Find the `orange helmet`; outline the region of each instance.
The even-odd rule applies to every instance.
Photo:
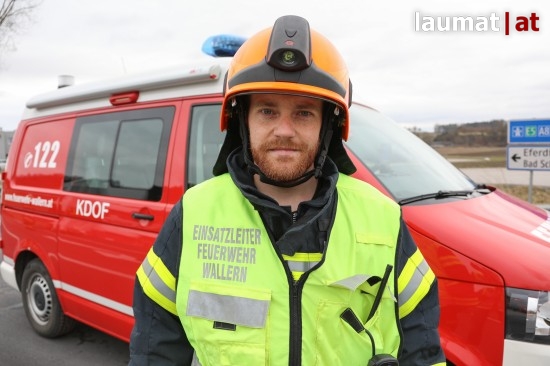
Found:
[[[234,56],[226,74],[221,119],[221,131],[228,131],[213,170],[215,176],[227,172],[226,159],[236,148],[243,147],[245,160],[250,170],[260,175],[261,179],[269,183],[288,187],[301,183],[313,175],[319,177],[326,157],[330,156],[341,173],[348,174],[355,172],[355,167],[344,149],[343,140],[347,140],[349,129],[349,113],[348,109],[351,104],[351,84],[345,62],[334,46],[323,36],[310,28],[306,19],[290,15],[278,18],[273,27],[259,32],[243,43]],[[245,96],[254,93],[272,93],[296,95],[318,98],[324,101],[323,120],[320,135],[321,144],[314,163],[314,170],[291,182],[276,182],[268,179],[255,164],[250,156],[246,123]]]
[[[230,116],[231,100],[238,95],[256,93],[277,93],[294,94],[319,98],[336,104],[344,114],[341,119],[342,126],[342,139],[347,140],[349,129],[349,117],[348,108],[351,103],[351,85],[346,65],[340,54],[330,41],[316,31],[310,29],[307,20],[297,16],[285,16],[278,19],[273,27],[264,30],[251,37],[242,45],[234,56],[226,75],[221,121],[221,131],[227,128]]]

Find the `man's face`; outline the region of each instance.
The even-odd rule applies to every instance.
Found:
[[[319,138],[322,119],[322,101],[317,99],[305,97],[274,94],[252,94],[250,100],[248,123],[252,156],[255,163],[268,178],[278,181],[290,181],[299,177],[306,172],[312,169],[315,157],[319,147]]]

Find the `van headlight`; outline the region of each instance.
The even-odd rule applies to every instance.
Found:
[[[536,291],[512,288],[506,288],[506,338],[513,340],[531,342],[537,343],[550,344],[550,297],[548,291]]]

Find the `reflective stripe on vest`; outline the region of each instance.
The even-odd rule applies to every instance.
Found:
[[[435,275],[422,255],[418,248],[415,253],[410,257],[409,257],[405,266],[398,279],[399,298],[399,317],[402,318],[408,315],[420,302],[426,295],[434,281]]]
[[[321,261],[322,257],[322,253],[300,253],[296,252],[293,256],[283,255],[283,259],[287,262],[288,266],[292,273],[294,280],[298,280],[304,273],[317,265]]]
[[[189,294],[187,309],[187,315],[192,316],[209,319],[216,319],[216,321],[254,328],[264,328],[266,322],[269,303],[268,299],[263,300],[259,299],[251,299],[244,297],[208,293],[192,290]]]
[[[144,293],[155,302],[168,311],[177,316],[176,303],[176,293],[175,289],[176,285],[175,277],[170,272],[159,257],[154,252],[152,247],[148,253],[137,272],[137,276]]]
[[[400,227],[400,210],[398,205],[369,185],[347,176],[340,176],[337,184],[338,204],[324,259],[311,256],[306,262],[300,255],[288,258],[288,266],[308,273],[299,280],[303,287],[300,293],[292,278],[288,278],[285,266],[270,240],[259,214],[233,183],[229,175],[223,174],[189,189],[183,197],[183,242],[177,293],[177,310],[186,334],[201,365],[289,365],[289,357],[291,324],[301,333],[301,365],[366,365],[371,357],[372,344],[365,330],[370,332],[375,342],[376,352],[397,355],[401,342],[398,326],[397,305],[394,298],[396,279],[391,271],[388,275],[387,288],[381,289],[380,304],[369,318],[386,266],[395,267],[395,249]],[[289,317],[291,299],[301,299],[300,324]],[[346,312],[360,321],[351,325],[342,315]],[[310,271],[312,262],[321,264]]]

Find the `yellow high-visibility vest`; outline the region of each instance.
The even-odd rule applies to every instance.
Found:
[[[400,210],[397,204],[366,183],[341,174],[337,184],[338,203],[324,258],[311,270],[295,281],[283,258],[275,250],[258,213],[234,184],[227,173],[187,190],[183,200],[183,242],[176,296],[176,310],[200,365],[289,365],[289,354],[298,355],[302,365],[366,365],[372,356],[373,340],[376,353],[397,354],[401,344],[398,320],[398,306],[395,298],[397,282],[394,276],[396,261],[396,247],[400,226]],[[298,352],[290,352],[291,331],[300,333]],[[375,312],[371,312],[378,294],[380,300]]]

